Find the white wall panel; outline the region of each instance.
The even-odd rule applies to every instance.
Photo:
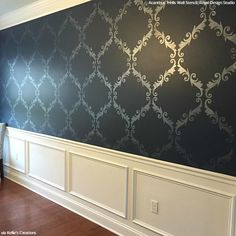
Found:
[[[93,203],[97,205],[123,217],[126,217],[127,197],[128,171],[127,167],[116,164],[82,156],[74,153],[70,153],[70,169],[71,173],[70,178],[70,192],[75,195],[83,199]]]
[[[233,205],[233,196],[207,189],[190,185],[166,178],[150,174],[140,171],[134,171],[134,214],[133,212],[134,222],[156,232],[161,233],[161,235],[188,236],[231,236],[230,228],[231,220],[231,213]],[[152,213],[151,210],[151,201],[155,199],[158,203],[158,214]]]
[[[59,149],[60,148],[51,147],[35,143],[30,142],[29,145],[29,175],[35,178],[54,186],[63,190],[65,189],[65,150]]]
[[[6,136],[4,142],[4,161],[3,159],[4,164],[18,171],[25,173],[25,140],[20,139],[18,138],[10,137]]]

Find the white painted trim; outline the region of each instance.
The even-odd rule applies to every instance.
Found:
[[[8,166],[7,167],[17,171],[21,173],[26,174],[24,171],[25,170],[22,170],[13,166],[6,163],[3,163],[4,166]]]
[[[14,139],[25,142],[26,140],[26,139],[19,136],[9,135],[8,136],[7,132],[5,132],[5,136],[9,137],[10,138]]]
[[[32,174],[28,174],[28,176],[29,176],[40,181],[52,186],[59,189],[63,191],[65,191],[65,188],[61,186],[51,182],[45,179]]]
[[[230,200],[230,205],[231,205],[229,213],[229,221],[228,236],[234,236],[235,229],[235,225],[234,223],[236,215],[235,208],[235,203],[236,195],[228,192],[225,192],[210,188],[203,186],[192,184],[186,181],[179,181],[172,178],[170,178],[166,176],[156,174],[151,172],[138,169],[133,169],[133,176],[132,197],[133,195],[132,204],[132,222],[159,234],[162,236],[174,236],[158,228],[152,226],[138,219],[136,219],[136,210],[135,212],[136,198],[136,175],[137,173],[151,177],[171,183],[182,186],[202,192],[206,192],[206,193],[221,197],[226,198]]]
[[[77,197],[83,200],[93,204],[96,206],[100,207],[101,208],[117,215],[123,218],[126,218],[125,214],[122,212],[116,210],[110,207],[108,207],[108,206],[93,200],[92,199],[85,196],[81,194],[75,193],[77,192],[70,191],[69,193],[72,195]]]
[[[29,143],[30,142],[26,141],[25,148],[25,159],[26,163],[25,161],[25,167],[26,175],[29,175],[29,171],[30,165],[29,160],[30,162],[29,155]]]
[[[235,236],[236,234],[236,196],[234,196],[231,201],[231,205],[230,220],[229,228],[230,236]]]
[[[38,194],[62,206],[71,211],[84,217],[108,230],[113,232],[118,235],[123,236],[129,235],[130,236],[148,236],[148,235],[137,230],[119,221],[100,212],[94,209],[87,205],[80,202],[74,200],[69,197],[55,191],[41,184],[36,182],[32,179],[27,178],[27,177],[20,174],[7,168],[3,171],[5,172],[5,177],[17,183]]]
[[[134,223],[140,226],[150,230],[156,233],[161,236],[175,236],[173,235],[161,230],[162,229],[157,229],[157,228],[145,223],[146,222],[141,221],[137,219],[132,221],[134,222]]]
[[[217,196],[218,196],[229,199],[233,199],[235,196],[235,194],[232,194],[228,192],[225,192],[210,188],[199,185],[193,184],[187,181],[181,181],[165,176],[153,173],[152,172],[138,169],[133,169],[133,172],[134,178],[136,173],[140,173],[140,174],[152,177],[158,179],[163,180],[170,183],[174,183],[174,184],[183,186],[189,188],[197,190],[203,192]]]
[[[75,155],[80,157],[83,158],[92,160],[98,162],[108,165],[120,168],[121,169],[128,169],[128,166],[123,165],[110,161],[108,161],[96,158],[92,156],[88,155],[85,156],[80,154],[80,153],[75,152],[71,151],[70,150],[69,155],[71,159],[71,155]]]
[[[132,185],[132,200],[131,209],[131,218],[132,222],[138,225],[154,232],[161,236],[175,236],[173,235],[168,233],[162,230],[145,223],[146,222],[141,221],[137,219],[136,218],[136,206],[135,208],[136,202],[136,193],[135,195],[136,189],[136,180],[135,173],[138,172],[139,172],[139,170],[133,169],[132,172],[132,180],[133,178]]]
[[[37,146],[46,147],[46,148],[54,150],[65,153],[67,151],[65,149],[56,147],[57,146],[43,144],[39,142],[32,141],[28,141],[28,145],[30,146],[30,144],[37,145]]]
[[[64,187],[51,182],[45,179],[30,173],[30,159],[29,152],[30,146],[31,144],[39,146],[48,148],[49,149],[58,151],[64,154],[64,166],[66,166],[66,150],[64,149],[53,146],[47,145],[40,143],[29,141],[27,141],[28,151],[28,176],[29,176],[36,179],[46,183],[63,191],[66,191],[66,182],[65,180]],[[65,179],[66,177],[66,172],[65,173]],[[65,168],[64,171],[66,171],[67,170]]]
[[[159,160],[140,156],[138,155],[132,154],[101,147],[65,139],[51,136],[43,134],[36,133],[15,128],[7,127],[6,130],[6,135],[16,137],[20,137],[24,135],[35,137],[42,138],[46,141],[52,141],[60,145],[69,145],[72,147],[78,148],[78,147],[82,150],[94,151],[101,154],[108,154],[118,158],[124,159],[130,161],[134,161],[137,163],[151,165],[158,167],[163,168],[179,173],[184,173],[191,176],[198,177],[215,181],[219,183],[227,184],[236,187],[236,177],[218,173],[209,171],[177,164]]]
[[[121,217],[125,219],[127,219],[128,205],[128,174],[129,168],[126,166],[121,165],[113,162],[101,160],[93,157],[88,156],[84,156],[78,153],[74,152],[69,152],[69,174],[70,172],[69,179],[69,193],[75,196],[91,203],[104,209]],[[125,180],[126,178],[125,185],[125,195],[124,212],[121,212],[114,209],[106,205],[102,204],[87,197],[81,194],[71,191],[71,155],[75,155],[80,157],[81,158],[88,159],[108,165],[120,168],[125,170]]]
[[[20,8],[0,16],[0,30],[2,30],[19,24],[39,18],[43,16],[51,14],[55,12],[63,10],[74,6],[88,2],[89,0],[63,0],[65,1],[59,0],[39,0],[37,1]]]
[[[23,173],[28,174],[29,173],[28,169],[28,165],[29,163],[28,162],[29,158],[28,160],[29,154],[29,146],[27,141],[25,139],[24,146],[25,156],[24,157],[25,163],[24,170],[25,172]]]
[[[5,162],[3,158],[3,165],[4,165],[12,169],[22,173],[24,174],[28,173],[26,171],[26,165],[25,165],[24,169],[20,169],[13,166]],[[26,141],[25,139],[19,137],[9,136],[7,137],[10,138],[14,140],[14,139],[20,141],[22,141],[24,144],[24,154],[25,152],[26,153]],[[25,164],[26,162],[26,154],[25,155],[24,158]]]
[[[66,151],[65,158],[65,181],[64,179],[65,183],[65,190],[66,192],[70,192],[70,180],[71,182],[70,178],[71,174],[70,163],[70,155],[69,151]]]
[[[6,136],[17,139],[24,140],[26,166],[25,167],[27,171],[26,175],[6,166],[5,167],[6,177],[11,179],[49,199],[89,219],[114,232],[119,235],[166,236],[174,236],[167,232],[163,232],[147,221],[141,223],[139,219],[135,219],[135,192],[136,180],[135,173],[140,172],[181,186],[186,186],[190,189],[195,189],[230,199],[227,203],[229,208],[225,212],[228,222],[228,228],[224,228],[226,232],[227,236],[236,236],[235,228],[236,218],[236,206],[235,202],[236,188],[236,178],[229,176],[192,168],[157,160],[113,150],[55,137],[7,127]],[[125,200],[125,208],[115,209],[104,201],[98,202],[98,199],[94,198],[90,195],[81,196],[77,190],[72,190],[77,193],[71,192],[71,167],[71,154],[88,159],[104,163],[104,164],[118,167],[126,170],[122,176],[127,175],[121,180],[124,184],[122,190],[126,185]],[[65,158],[65,165],[64,169],[65,173],[64,185],[65,189],[59,187],[44,180],[30,176],[28,172],[29,158],[29,147],[30,143],[43,146],[58,151],[63,151]],[[112,194],[114,201],[119,200],[120,195]],[[151,189],[149,191],[156,191]]]

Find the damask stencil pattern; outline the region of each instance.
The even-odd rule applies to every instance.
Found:
[[[1,86],[1,121],[13,127],[56,136],[172,162],[236,176],[236,114],[234,102],[236,98],[236,22],[235,7],[207,5],[191,6],[148,5],[148,1],[136,0],[103,0],[91,2],[66,10],[2,31],[0,35],[1,43],[0,72]]]

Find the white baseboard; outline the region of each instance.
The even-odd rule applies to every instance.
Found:
[[[11,128],[7,128],[4,146],[4,154],[5,176],[10,179],[100,225],[119,235],[166,236],[236,236],[235,227],[236,221],[235,214],[236,178],[225,175],[209,172],[134,155],[58,138]],[[150,204],[152,200],[158,201],[158,214],[152,214]]]

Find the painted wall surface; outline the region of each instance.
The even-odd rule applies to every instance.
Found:
[[[148,5],[148,1],[130,0],[103,0],[88,3],[2,31],[0,36],[2,49],[0,63],[1,83],[1,121],[7,122],[9,126],[79,141],[158,159],[236,176],[236,113],[235,109],[236,93],[236,23],[235,6],[190,6]]]

